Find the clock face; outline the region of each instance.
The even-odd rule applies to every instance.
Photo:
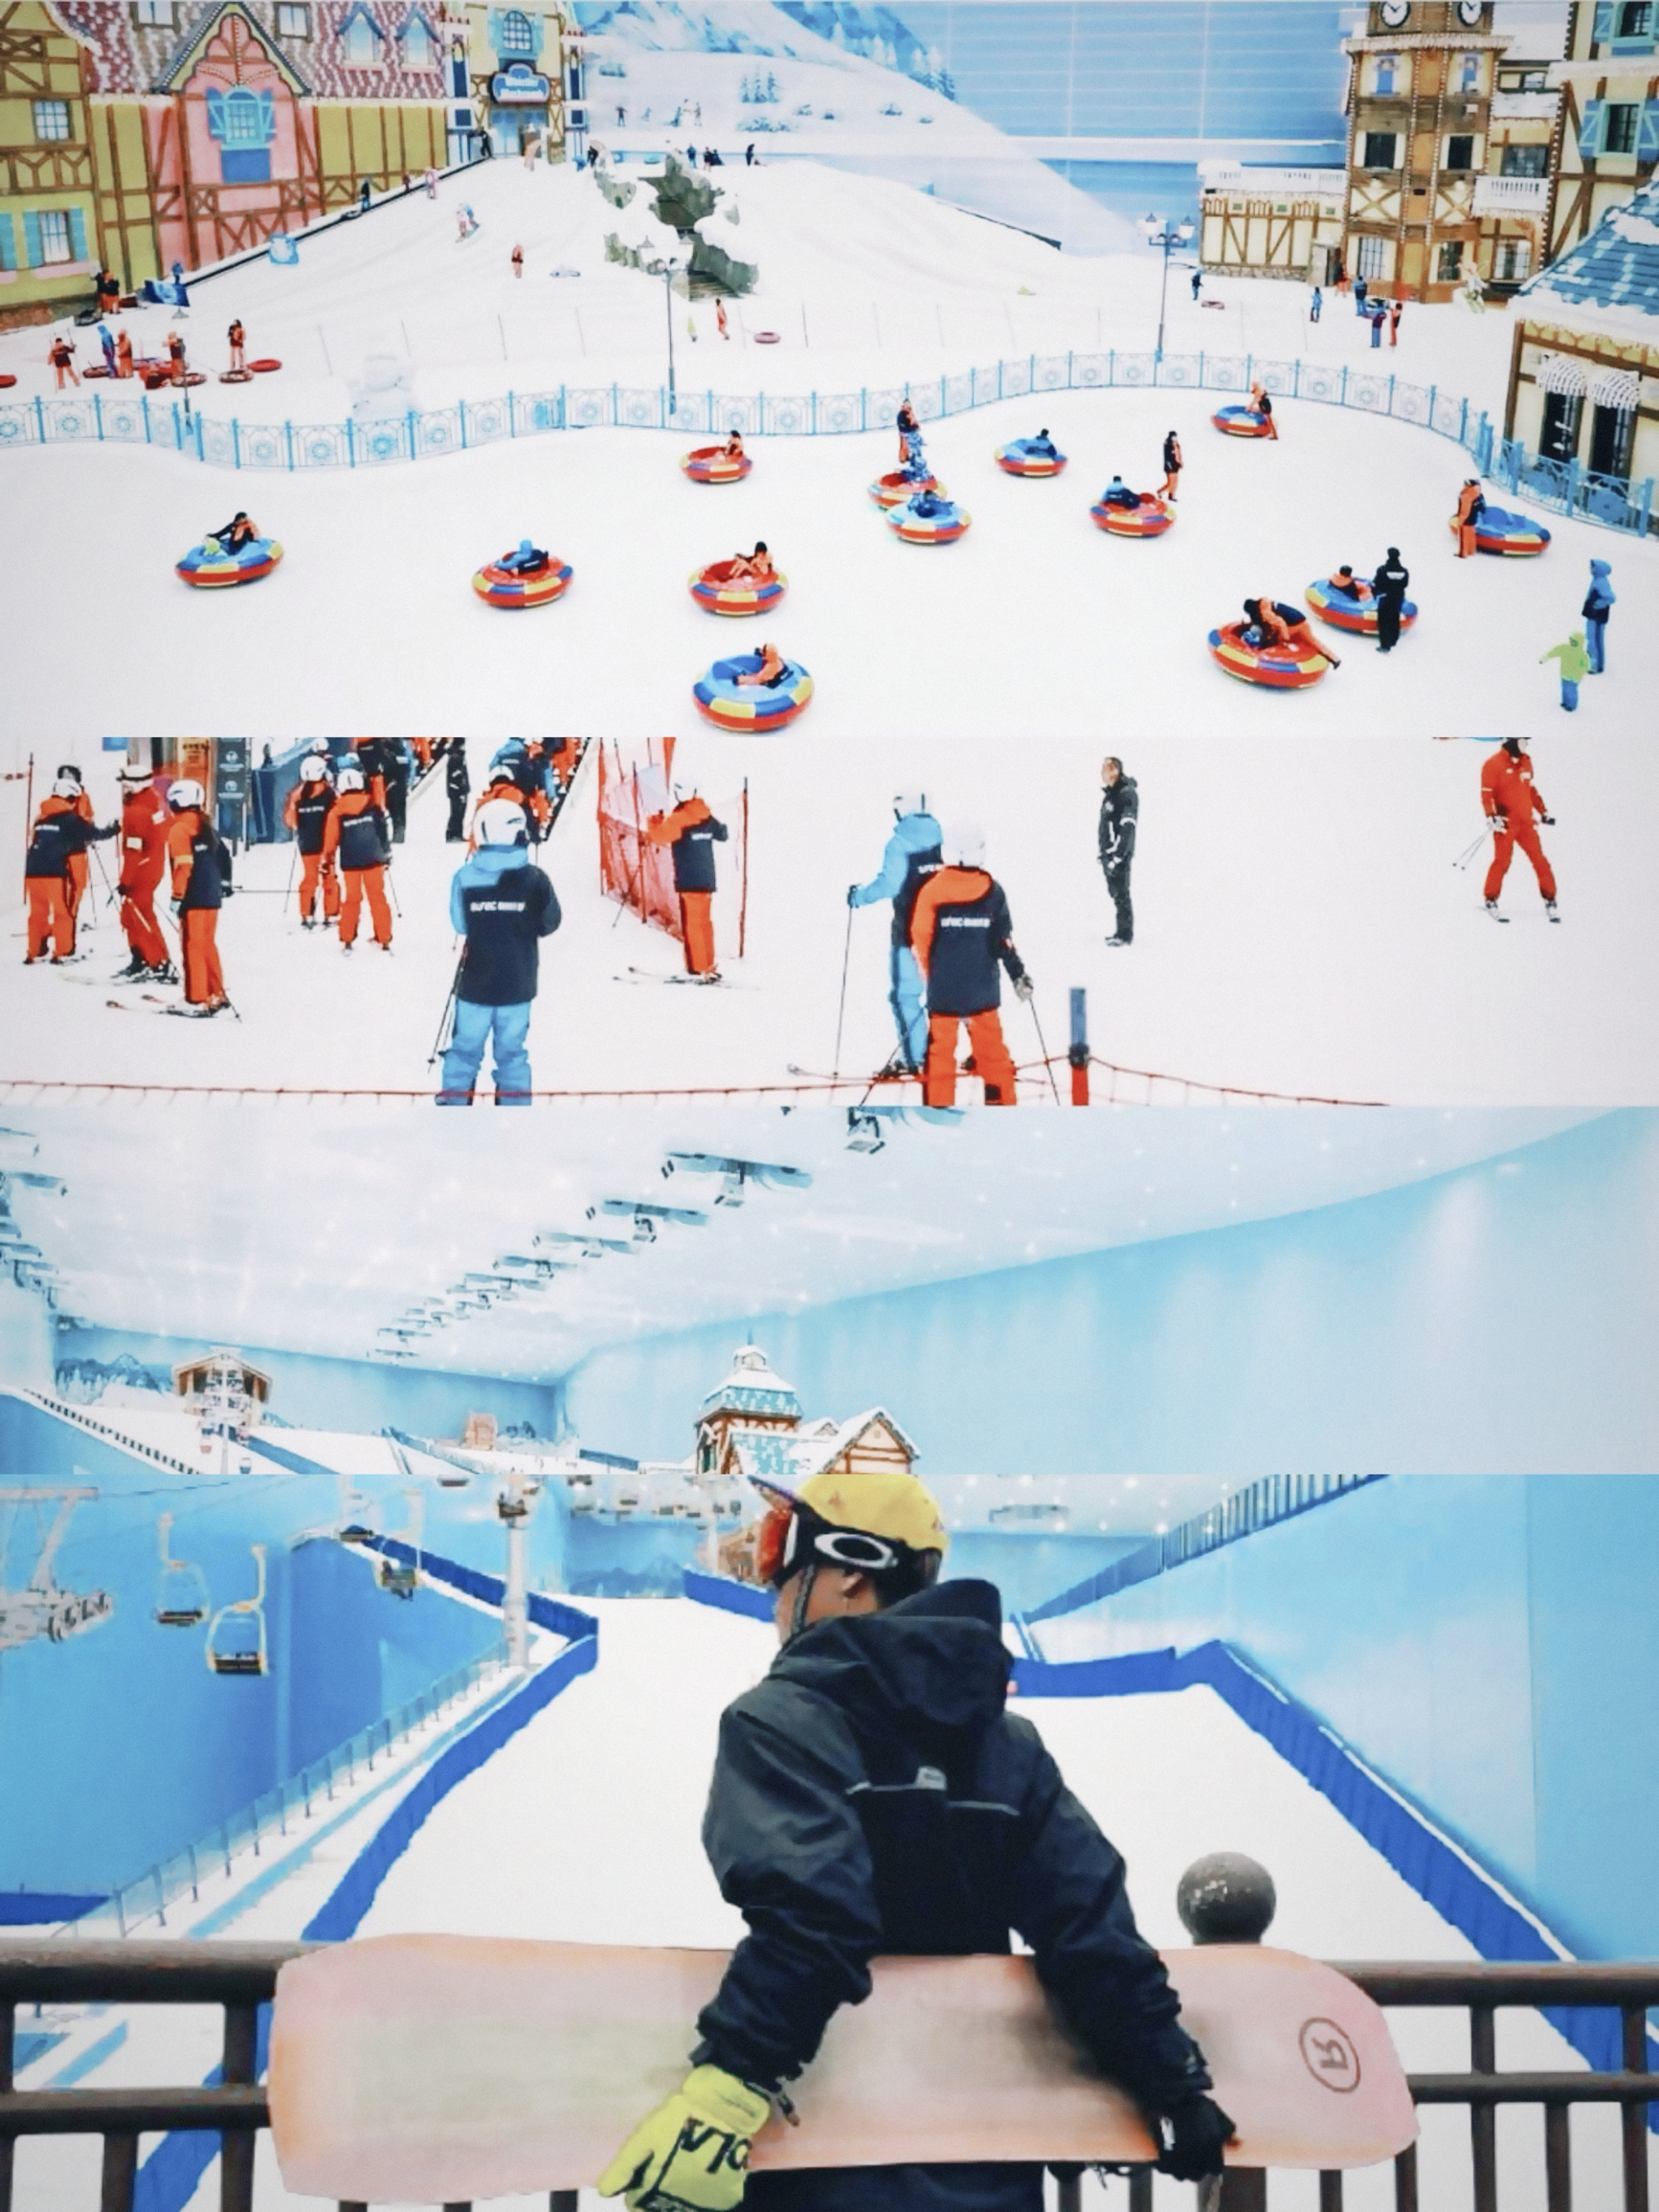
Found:
[[[1462,23],[1467,27],[1474,28],[1480,21],[1483,10],[1483,0],[1459,0],[1457,12]]]
[[[1383,24],[1392,31],[1402,27],[1408,18],[1410,11],[1409,0],[1384,0],[1380,11]]]

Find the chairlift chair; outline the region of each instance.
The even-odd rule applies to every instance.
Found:
[[[210,1620],[205,1646],[208,1668],[217,1676],[263,1676],[269,1672],[264,1604],[266,1590],[265,1546],[257,1543],[250,1547],[257,1566],[257,1588],[252,1597],[232,1601],[213,1614]]]
[[[192,1628],[206,1618],[210,1610],[210,1595],[206,1579],[199,1567],[170,1557],[169,1532],[175,1516],[165,1512],[158,1517],[158,1549],[161,1561],[153,1617],[156,1624],[171,1628]]]
[[[376,1579],[381,1589],[404,1600],[412,1599],[419,1584],[419,1564],[423,1498],[419,1488],[410,1488],[403,1491],[410,1509],[410,1522],[400,1538],[415,1554],[414,1561],[407,1563],[383,1554],[377,1559]]]

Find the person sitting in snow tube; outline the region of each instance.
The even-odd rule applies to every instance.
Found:
[[[917,473],[908,468],[886,473],[873,482],[868,487],[871,498],[882,508],[890,509],[902,504],[923,489],[944,495],[945,485],[932,475],[927,463],[923,460]]]
[[[709,484],[724,484],[736,482],[747,476],[752,467],[752,461],[744,451],[740,433],[733,431],[725,444],[696,449],[684,456],[681,464],[685,473],[695,482]]]
[[[693,575],[689,582],[692,595],[706,611],[725,616],[747,617],[767,611],[781,599],[788,581],[776,572],[765,541],[757,541],[752,555],[738,554],[726,561],[712,563]]]
[[[1551,541],[1551,533],[1544,526],[1520,513],[1493,507],[1483,502],[1474,525],[1475,549],[1481,553],[1508,556],[1530,556],[1541,554]]]
[[[965,532],[972,519],[967,512],[936,491],[924,489],[903,504],[889,509],[886,519],[900,536],[909,543],[935,544],[953,542]]]
[[[1265,438],[1277,436],[1269,417],[1261,416],[1252,405],[1230,404],[1216,411],[1212,417],[1213,425],[1223,433],[1239,437]]]
[[[1175,516],[1169,502],[1155,493],[1137,493],[1124,485],[1116,475],[1089,511],[1097,527],[1110,533],[1134,537],[1150,537],[1162,534],[1174,526]]]
[[[1044,427],[1034,439],[1017,440],[996,449],[995,458],[1005,473],[1025,477],[1047,477],[1059,474],[1066,464],[1066,458],[1056,446]]]
[[[548,603],[563,595],[573,574],[570,566],[525,539],[514,549],[476,573],[471,582],[476,593],[492,605],[516,611]]]
[[[1356,576],[1346,564],[1329,576],[1311,583],[1306,594],[1310,607],[1325,623],[1369,637],[1379,636],[1379,598],[1373,583]],[[1399,628],[1402,630],[1416,621],[1418,610],[1414,602],[1400,600]]]
[[[1241,680],[1275,688],[1307,688],[1339,664],[1314,637],[1300,608],[1264,597],[1244,599],[1244,621],[1224,625],[1209,634],[1208,646],[1221,667]]]
[[[188,583],[202,588],[229,587],[257,580],[270,574],[282,557],[281,546],[259,535],[257,525],[241,511],[221,530],[209,533],[175,565],[175,573]]]
[[[1115,474],[1108,487],[1103,491],[1099,504],[1106,506],[1116,506],[1128,508],[1138,506],[1141,495],[1126,486],[1120,475]]]
[[[787,661],[769,643],[755,653],[717,661],[693,687],[694,700],[706,718],[723,728],[742,732],[769,731],[782,727],[800,713],[813,695],[813,679],[800,665]]]

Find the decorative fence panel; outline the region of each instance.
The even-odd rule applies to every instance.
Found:
[[[1068,390],[1161,389],[1240,394],[1258,381],[1275,395],[1337,406],[1424,428],[1463,446],[1479,473],[1560,514],[1640,536],[1655,529],[1652,479],[1634,484],[1538,457],[1499,437],[1489,416],[1466,397],[1363,367],[1217,353],[1165,353],[1113,350],[1107,352],[1025,355],[901,385],[837,393],[729,395],[677,391],[672,407],[662,388],[572,386],[459,403],[399,417],[315,425],[221,420],[177,403],[110,391],[0,405],[0,449],[44,444],[146,443],[229,469],[373,467],[519,438],[587,428],[669,429],[691,436],[841,436],[889,427],[907,396],[920,420],[932,421],[1018,397]]]

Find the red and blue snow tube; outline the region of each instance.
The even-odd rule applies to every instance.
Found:
[[[780,677],[771,687],[737,681],[741,677],[753,677],[762,666],[762,655],[754,653],[716,661],[693,688],[694,700],[705,717],[723,729],[742,733],[766,733],[783,728],[802,712],[814,693],[813,678],[799,664],[786,660]]]
[[[1015,476],[1030,478],[1053,477],[1062,472],[1066,464],[1066,456],[1030,440],[1017,440],[996,449],[995,458],[1002,471]]]
[[[752,459],[746,453],[730,457],[723,445],[693,450],[682,457],[681,467],[693,482],[710,485],[734,483],[748,476],[752,466]]]
[[[1552,540],[1547,528],[1517,512],[1488,506],[1477,518],[1475,526],[1476,551],[1493,554],[1519,557],[1540,555]]]
[[[946,486],[930,472],[917,476],[902,471],[892,471],[875,480],[869,486],[870,497],[882,508],[888,509],[900,505],[924,490],[930,490],[944,497]]]
[[[490,604],[508,610],[521,610],[549,603],[564,594],[574,573],[570,566],[549,555],[545,567],[525,570],[504,565],[513,555],[504,555],[500,562],[486,565],[471,578],[474,591]]]
[[[1270,435],[1269,418],[1243,405],[1236,404],[1223,407],[1213,414],[1212,422],[1217,429],[1228,435],[1250,438],[1264,438]]]
[[[763,581],[732,576],[732,561],[711,563],[692,575],[689,586],[692,597],[705,610],[716,615],[741,618],[768,612],[780,601],[787,587],[787,577],[780,574]]]
[[[1329,625],[1374,638],[1379,632],[1378,600],[1369,592],[1363,597],[1338,589],[1331,578],[1310,582],[1305,595],[1312,611]],[[1415,602],[1404,600],[1401,607],[1400,626],[1401,632],[1415,623],[1419,611]]]
[[[1137,495],[1135,507],[1129,507],[1103,500],[1092,505],[1089,511],[1097,527],[1110,533],[1135,538],[1158,537],[1172,528],[1176,518],[1170,504],[1151,492]]]
[[[962,536],[971,525],[971,514],[950,500],[939,500],[937,513],[919,512],[915,499],[888,510],[886,519],[903,542],[919,545],[937,545],[954,542]]]
[[[1224,671],[1242,681],[1272,688],[1305,688],[1321,680],[1333,665],[1320,648],[1302,610],[1283,602],[1274,602],[1275,610],[1290,627],[1289,643],[1282,646],[1252,642],[1256,635],[1252,626],[1241,620],[1209,632],[1209,651]]]
[[[175,566],[175,572],[186,583],[198,588],[226,588],[249,583],[268,576],[283,556],[280,545],[272,539],[257,538],[240,547],[235,553],[228,553],[216,538],[209,538],[196,545]]]

